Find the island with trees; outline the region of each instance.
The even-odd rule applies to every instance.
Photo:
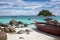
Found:
[[[54,19],[46,16],[56,16],[54,15],[48,10],[43,10],[39,12],[38,15],[38,16],[42,16],[42,17],[45,21],[52,20]]]
[[[40,15],[45,16],[53,16],[53,14],[48,10],[43,10],[39,12],[38,15],[38,16],[42,16]]]

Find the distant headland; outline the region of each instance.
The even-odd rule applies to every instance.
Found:
[[[43,10],[39,12],[37,16],[56,16],[54,15],[48,10]]]

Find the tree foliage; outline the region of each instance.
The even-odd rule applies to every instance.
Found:
[[[43,10],[39,12],[38,16],[42,16],[40,15],[45,16],[52,16],[52,13],[48,10]]]

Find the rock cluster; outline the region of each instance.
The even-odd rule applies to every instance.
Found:
[[[24,34],[22,33],[30,34],[31,30],[27,29],[25,30],[20,30],[16,33],[19,34]]]
[[[4,27],[8,27],[8,25],[1,23],[0,22],[0,26]]]
[[[15,32],[15,28],[11,27],[3,27],[5,28],[0,28],[0,30],[5,32],[8,33],[14,33]]]
[[[7,40],[7,34],[5,32],[1,31],[0,32],[0,40]]]
[[[56,26],[60,26],[60,23],[58,21],[54,20],[50,20],[46,22],[46,24]]]
[[[15,20],[11,20],[9,24],[12,25],[14,24],[15,25],[19,23]]]

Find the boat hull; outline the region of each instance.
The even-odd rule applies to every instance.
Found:
[[[51,34],[58,35],[60,36],[60,28],[55,27],[53,26],[47,25],[35,24],[38,30],[40,30]]]

